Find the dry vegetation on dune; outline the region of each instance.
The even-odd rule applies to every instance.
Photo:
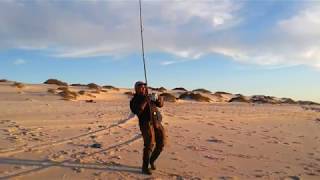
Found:
[[[196,89],[191,92],[197,92],[204,93],[211,94],[212,92],[206,89],[202,88],[198,89]]]
[[[246,99],[243,95],[239,94],[235,97],[231,98],[228,102],[243,102],[247,103],[250,101]]]
[[[250,102],[255,103],[264,103],[275,104],[280,103],[274,98],[276,97],[269,96],[259,95],[255,95],[250,98]]]
[[[110,85],[104,85],[106,86],[101,86],[105,89],[112,90],[119,91],[120,89]]]
[[[175,90],[186,91],[188,91],[188,90],[182,87],[178,87],[171,90]]]
[[[90,89],[100,89],[102,88],[98,85],[94,83],[90,83],[86,86]]]
[[[135,94],[133,92],[129,91],[128,92],[124,92],[124,94],[129,96],[130,97],[131,97]]]
[[[163,87],[161,87],[158,89],[160,92],[164,92],[168,90],[167,89]]]
[[[50,90],[49,88],[47,92],[49,93],[56,94],[57,92],[57,90],[55,89],[50,88]]]
[[[100,89],[96,89],[92,91],[91,92],[91,93],[98,94],[102,93],[101,92],[101,90]]]
[[[213,94],[216,95],[223,95],[221,94],[228,95],[232,95],[232,94],[227,92],[221,91],[217,91]]]
[[[150,89],[154,91],[164,92],[168,90],[167,89],[163,87],[158,88],[148,87]]]
[[[290,104],[296,104],[296,102],[290,98],[281,98],[280,101],[281,103]]]
[[[63,87],[58,87],[57,90],[65,91],[69,89],[68,86],[61,86]]]
[[[300,105],[320,105],[320,104],[315,102],[309,101],[300,101],[302,100],[296,102]]]
[[[60,90],[62,90],[62,91],[58,93],[64,100],[76,100],[78,96],[78,93],[73,91],[71,91],[67,88],[64,88]]]
[[[4,79],[0,79],[0,82],[8,82],[8,80]]]
[[[78,93],[78,94],[83,95],[87,94],[86,93],[86,91],[82,90],[81,89]]]
[[[78,86],[83,87],[88,85],[82,84],[76,83],[78,84],[72,84],[69,86]]]
[[[20,89],[24,88],[26,86],[22,83],[18,82],[13,82],[15,83],[11,86],[16,87]]]
[[[182,94],[179,97],[179,99],[190,100],[194,100],[200,102],[210,102],[211,100],[210,98],[197,93],[190,92],[186,92]]]
[[[55,79],[48,79],[48,80],[43,83],[46,84],[53,84],[61,86],[67,86],[69,85],[65,82]]]
[[[177,98],[173,95],[169,93],[163,93],[159,95],[162,96],[164,100],[165,101],[172,102],[176,102],[177,100]]]

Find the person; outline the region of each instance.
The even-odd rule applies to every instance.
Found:
[[[147,87],[145,83],[141,81],[136,82],[134,87],[135,89],[135,93],[133,97],[130,102],[130,108],[132,112],[138,116],[140,129],[143,139],[144,143],[143,154],[142,173],[145,174],[151,175],[152,173],[149,168],[149,163],[152,171],[156,169],[155,162],[157,158],[158,158],[164,147],[165,135],[164,129],[161,123],[162,117],[157,107],[163,107],[163,99],[161,96],[159,97],[155,93],[148,95]]]

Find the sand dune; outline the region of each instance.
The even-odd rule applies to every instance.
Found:
[[[158,169],[151,176],[141,175],[140,170],[142,151],[142,141],[136,117],[131,114],[128,106],[130,98],[125,92],[133,91],[129,89],[109,90],[105,92],[94,93],[88,86],[69,86],[69,90],[74,92],[85,91],[84,95],[79,93],[75,100],[65,102],[59,94],[58,85],[50,84],[24,84],[23,88],[12,87],[13,81],[0,82],[0,179],[316,179],[320,178],[320,106],[313,104],[251,103],[227,102],[235,95],[224,93],[205,94],[211,98],[212,102],[201,102],[186,100],[179,100],[175,102],[167,102],[162,110],[164,118],[164,125],[169,136],[167,145],[163,154],[157,163]],[[179,90],[167,91],[179,98]],[[57,92],[47,92],[54,88]],[[91,146],[96,143],[102,146]]]

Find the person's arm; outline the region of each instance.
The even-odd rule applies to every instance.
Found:
[[[161,96],[159,96],[156,102],[155,101],[156,106],[161,108],[162,106],[163,108],[164,102],[163,97]]]
[[[145,98],[144,98],[139,102],[137,99],[133,98],[130,102],[130,108],[133,113],[139,116],[141,115],[141,114],[144,110],[148,103],[146,96]]]

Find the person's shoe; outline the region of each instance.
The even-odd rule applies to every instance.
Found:
[[[153,161],[152,164],[150,161],[150,165],[152,170],[156,170],[156,167]]]
[[[148,168],[146,169],[142,169],[142,173],[148,175],[152,175],[152,173]]]

